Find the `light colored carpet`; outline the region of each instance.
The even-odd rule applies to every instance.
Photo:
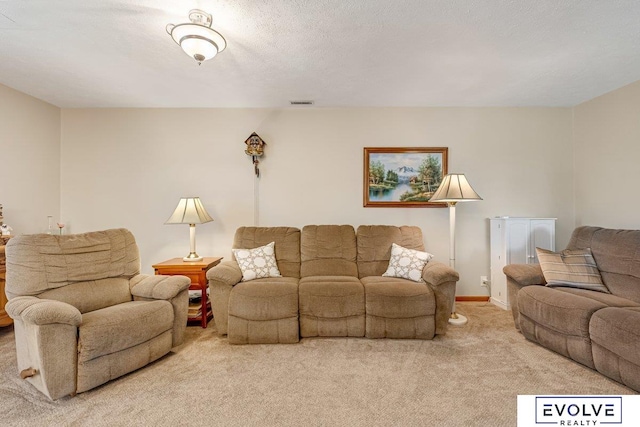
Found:
[[[8,426],[121,426],[151,425],[228,426],[453,426],[473,425],[514,426],[516,422],[516,395],[521,394],[634,394],[631,390],[589,369],[527,341],[515,330],[510,313],[487,303],[458,303],[458,311],[469,316],[470,323],[462,327],[451,327],[446,335],[430,341],[406,340],[372,340],[361,338],[327,338],[305,339],[295,345],[257,345],[233,346],[216,335],[213,322],[207,329],[189,326],[185,344],[153,364],[88,392],[52,402],[19,378],[16,365],[14,335],[11,327],[0,330],[0,424]]]

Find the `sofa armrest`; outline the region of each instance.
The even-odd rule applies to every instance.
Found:
[[[517,299],[519,290],[526,286],[539,285],[545,285],[546,283],[540,265],[536,264],[509,264],[502,269],[507,279],[507,289],[508,297],[511,307],[515,326],[519,331],[519,313]]]
[[[150,275],[140,274],[133,277],[130,281],[130,291],[133,296],[148,299],[169,300],[173,298],[181,292],[189,288],[191,281],[188,277],[184,276]]]
[[[23,379],[30,383],[48,397],[53,400],[76,392],[77,364],[77,335],[78,327],[82,321],[82,315],[78,309],[68,303],[29,296],[19,296],[8,301],[5,307],[7,312],[15,321],[14,326],[17,356],[17,367]]]
[[[38,298],[31,296],[22,296],[13,298],[6,303],[5,310],[13,320],[20,320],[26,324],[38,325],[59,324],[63,324],[78,327],[82,322],[82,316],[79,310],[75,307],[69,304],[59,301]]]
[[[213,281],[217,284],[223,284],[232,286],[240,282],[242,278],[242,273],[236,261],[223,261],[207,271],[206,276],[209,282]]]
[[[191,285],[191,281],[188,277],[177,275],[173,276],[165,275],[150,275],[140,274],[130,279],[130,287],[133,299],[137,301],[154,300],[165,300],[171,303],[173,309],[174,317],[172,333],[172,348],[183,344],[188,316],[188,310],[189,300],[188,289]]]
[[[448,320],[452,312],[455,296],[456,283],[459,279],[459,274],[453,269],[443,263],[430,261],[423,270],[422,277],[434,293],[436,301],[436,311],[435,315],[436,325],[436,334],[445,334],[448,326]]]
[[[444,283],[451,282],[457,282],[459,279],[459,273],[448,266],[440,262],[434,262],[432,261],[427,263],[423,270],[422,278],[429,284],[432,286],[438,286]]]
[[[236,261],[224,261],[207,271],[207,277],[210,289],[210,294],[212,305],[212,310],[217,331],[219,335],[223,335],[227,334],[228,326],[228,303],[233,286],[240,282],[242,278],[242,273]]]
[[[541,268],[539,264],[509,264],[502,269],[505,275],[521,287],[531,285],[542,285],[546,284]]]

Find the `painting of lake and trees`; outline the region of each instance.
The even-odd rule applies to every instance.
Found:
[[[397,207],[430,206],[442,206],[442,203],[428,203],[431,197],[437,189],[447,171],[447,148],[365,148],[365,195],[364,206],[388,206]]]

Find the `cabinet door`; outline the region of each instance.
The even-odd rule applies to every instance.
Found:
[[[530,255],[529,244],[529,230],[530,222],[528,219],[518,220],[514,219],[507,222],[507,257],[506,264],[528,264]]]
[[[490,224],[490,240],[491,248],[490,269],[491,275],[490,298],[491,302],[501,308],[505,309],[509,309],[508,301],[506,277],[503,272],[503,267],[507,264],[506,259],[506,224],[504,220],[498,219],[491,219]]]
[[[505,239],[506,233],[504,221],[491,219],[490,224],[490,263],[492,270],[494,269],[502,274],[502,269],[507,263],[506,256]]]
[[[536,247],[549,250],[555,251],[555,220],[531,220],[531,234],[530,251],[531,255],[530,259],[530,263],[539,263],[535,249]]]

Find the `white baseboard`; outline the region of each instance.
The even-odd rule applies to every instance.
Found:
[[[510,304],[506,304],[502,301],[497,300],[494,298],[490,298],[490,301],[495,305],[505,310],[509,310],[511,309]]]

